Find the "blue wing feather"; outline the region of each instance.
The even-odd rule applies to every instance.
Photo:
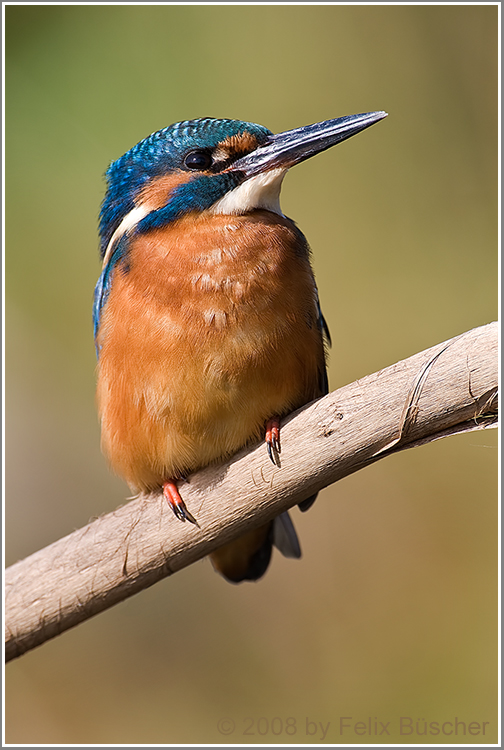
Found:
[[[114,271],[118,263],[125,259],[128,251],[128,235],[124,235],[118,242],[112,253],[99,278],[94,291],[93,318],[94,333],[95,345],[97,357],[99,356],[99,349],[97,339],[100,323],[101,314],[110,292]]]

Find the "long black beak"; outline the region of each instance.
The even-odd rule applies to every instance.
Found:
[[[287,169],[294,165],[347,139],[386,117],[387,113],[383,111],[374,112],[342,117],[298,128],[273,135],[262,145],[252,152],[239,159],[230,167],[230,171],[242,171],[248,177],[277,168]]]

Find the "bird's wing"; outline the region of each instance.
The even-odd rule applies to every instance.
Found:
[[[125,258],[128,248],[128,238],[125,234],[117,243],[104,267],[96,285],[94,293],[93,316],[94,335],[97,357],[99,354],[99,349],[97,339],[99,329],[101,314],[108,297],[112,282],[113,273],[117,265]]]

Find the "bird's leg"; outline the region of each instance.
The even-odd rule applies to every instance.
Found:
[[[275,464],[277,464],[276,457],[280,452],[280,418],[276,416],[269,419],[266,423],[265,439],[270,460]]]
[[[163,494],[174,514],[180,521],[188,521],[199,527],[199,525],[196,520],[188,510],[181,496],[174,480],[169,480],[163,483]]]

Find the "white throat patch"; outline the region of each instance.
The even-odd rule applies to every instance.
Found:
[[[276,168],[249,178],[220,199],[208,209],[210,213],[219,214],[229,214],[240,215],[255,209],[265,209],[283,216],[280,206],[280,192],[283,179],[287,171],[287,168]]]

